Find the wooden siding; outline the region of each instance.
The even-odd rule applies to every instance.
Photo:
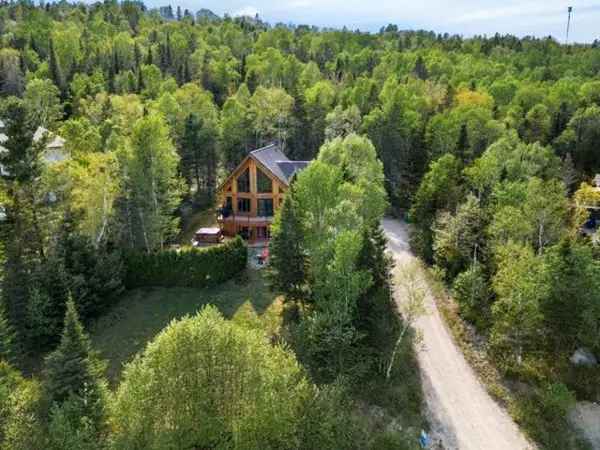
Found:
[[[250,234],[249,239],[252,240],[258,239],[256,227],[265,227],[268,229],[272,220],[272,216],[263,218],[258,216],[258,199],[273,199],[273,214],[279,208],[283,200],[287,186],[279,178],[275,177],[272,173],[253,158],[249,156],[239,165],[220,188],[217,196],[219,206],[225,207],[227,203],[227,197],[231,197],[232,203],[232,209],[231,216],[220,220],[221,227],[225,235],[232,236],[238,233],[238,227],[248,227]],[[259,170],[272,181],[272,193],[259,193],[257,187],[258,174],[256,170]],[[238,192],[237,185],[238,177],[244,173],[247,169],[249,170],[250,192]],[[250,200],[250,212],[240,212],[238,209],[238,199],[246,198]]]

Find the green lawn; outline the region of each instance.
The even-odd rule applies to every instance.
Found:
[[[204,289],[176,288],[163,288],[139,289],[126,293],[122,299],[93,325],[90,330],[93,345],[108,362],[108,376],[113,385],[118,379],[124,364],[132,359],[158,333],[174,319],[194,314],[207,304],[214,304],[226,317],[250,326],[265,329],[269,335],[277,335],[281,324],[282,303],[267,288],[262,271],[249,270],[242,276],[216,287]]]

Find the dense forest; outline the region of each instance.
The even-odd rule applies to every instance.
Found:
[[[385,239],[377,224],[385,212],[402,216],[412,224],[412,247],[455,296],[461,317],[484,338],[489,357],[530,403],[520,419],[548,449],[579,445],[569,436],[557,440],[555,432],[566,429],[565,413],[575,399],[599,400],[600,372],[597,367],[573,366],[568,360],[576,349],[600,357],[600,259],[591,211],[600,206],[600,192],[591,181],[600,170],[600,43],[563,46],[553,39],[497,35],[468,38],[425,31],[403,31],[391,24],[376,33],[263,23],[258,17],[219,18],[209,11],[149,10],[139,1],[108,1],[92,4],[7,2],[0,3],[0,82],[1,245],[0,370],[0,442],[6,449],[307,448],[411,448],[404,438],[385,434],[358,439],[360,425],[339,410],[347,410],[345,389],[370,379],[385,379],[393,364],[395,337],[402,327],[391,298],[391,261],[384,255]],[[162,254],[175,242],[189,213],[212,206],[217,185],[251,150],[278,140],[291,159],[315,160],[298,178],[274,223],[270,283],[292,305],[287,340],[298,359],[287,348],[267,345],[253,332],[233,326],[209,307],[196,317],[169,326],[126,371],[116,392],[109,392],[83,327],[102,315],[127,287],[128,260]],[[241,367],[238,383],[215,394],[198,379],[185,378],[180,392],[162,391],[157,367],[176,378],[181,359],[193,364],[218,353],[227,355],[227,363],[213,369],[218,378],[230,367]],[[44,162],[45,145],[55,136],[63,137],[69,158],[54,164]],[[14,367],[28,369],[28,360],[47,353],[41,380],[25,378]],[[206,413],[203,433],[191,426],[199,413]],[[164,422],[162,406],[176,418],[177,427]],[[187,409],[189,398],[202,399],[198,412]],[[40,140],[33,137],[39,125],[49,130]],[[211,335],[215,346],[202,347],[203,337]],[[245,421],[247,407],[260,412]],[[270,379],[269,384],[251,385],[254,379]],[[408,400],[418,404],[420,392]]]

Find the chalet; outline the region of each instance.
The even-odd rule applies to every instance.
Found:
[[[252,151],[228,177],[218,190],[217,198],[220,205],[218,221],[224,235],[229,236],[241,235],[245,239],[253,241],[270,239],[270,227],[275,211],[281,206],[284,196],[296,174],[308,165],[309,161],[293,161],[287,158],[277,143]]]
[[[45,137],[47,138],[46,148],[42,156],[44,162],[50,164],[63,161],[69,157],[65,147],[65,140],[61,137],[54,134],[45,128],[43,127],[38,127],[33,136],[33,141],[38,142]],[[0,157],[9,150],[1,145],[5,143],[9,140],[7,135],[3,132],[5,127],[4,121],[0,120]],[[5,176],[9,176],[10,174],[2,164],[0,164],[0,175]]]

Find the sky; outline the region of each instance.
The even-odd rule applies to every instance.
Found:
[[[540,37],[551,35],[563,42],[566,36],[567,6],[574,6],[569,41],[590,42],[600,37],[600,0],[495,0],[415,0],[410,2],[403,0],[174,0],[173,4],[195,11],[201,8],[208,8],[220,15],[227,13],[231,15],[253,15],[258,13],[262,19],[273,24],[278,22],[315,25],[326,27],[344,27],[369,31],[377,31],[388,23],[397,24],[400,29],[424,29],[442,33],[447,32],[470,36],[477,34],[511,33],[519,36],[532,35]],[[159,6],[168,4],[169,0],[146,0],[147,6]]]

